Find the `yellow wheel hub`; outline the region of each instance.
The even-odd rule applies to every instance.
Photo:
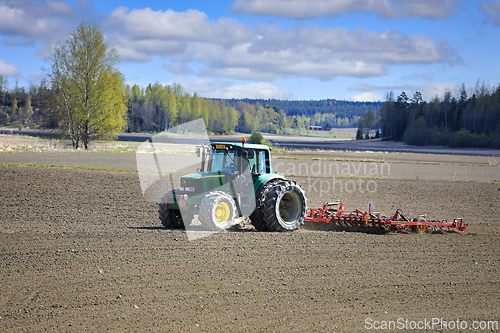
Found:
[[[221,202],[216,206],[215,211],[215,219],[217,223],[222,224],[226,223],[228,220],[230,216],[230,210],[229,205],[225,202]]]
[[[419,233],[425,233],[427,229],[427,225],[421,225],[417,227]]]

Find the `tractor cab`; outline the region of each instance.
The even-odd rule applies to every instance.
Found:
[[[264,145],[252,144],[246,144],[243,140],[242,143],[213,143],[209,146],[204,146],[198,147],[197,151],[198,157],[202,158],[201,168],[196,171],[201,172],[221,172],[235,176],[238,176],[248,172],[257,177],[262,174],[267,174],[272,172],[271,167],[270,152],[270,148]]]

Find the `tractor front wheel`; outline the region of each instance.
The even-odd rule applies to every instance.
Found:
[[[220,191],[212,192],[205,196],[200,205],[199,214],[198,219],[203,227],[209,230],[221,231],[230,228],[236,216],[236,206],[232,197],[227,193]]]
[[[299,229],[300,225],[304,223],[304,219],[307,207],[305,195],[300,186],[292,181],[280,181],[275,183],[269,191],[265,193],[262,208],[263,218],[268,228],[272,231],[293,231]]]

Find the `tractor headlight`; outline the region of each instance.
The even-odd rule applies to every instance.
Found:
[[[185,191],[190,192],[195,192],[195,187],[187,187],[186,186]]]
[[[179,187],[179,191],[185,191],[184,187]]]

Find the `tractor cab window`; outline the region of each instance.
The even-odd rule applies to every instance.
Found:
[[[254,155],[253,153],[253,158],[248,158],[248,166],[251,173],[256,174],[260,174],[269,173],[267,165],[269,165],[268,164],[266,156],[266,151],[262,150],[256,150]]]
[[[238,169],[238,150],[218,149],[213,149],[213,154],[209,164],[208,171],[221,171],[226,172],[231,174]]]
[[[266,151],[262,150],[260,150],[257,155],[258,163],[258,168],[257,172],[261,174],[268,173],[267,168]]]
[[[247,158],[248,162],[248,167],[250,172],[252,173],[256,173],[257,171],[257,159],[255,154],[254,153],[253,158]]]

